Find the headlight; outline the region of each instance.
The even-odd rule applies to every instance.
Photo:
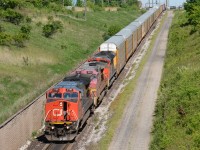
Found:
[[[62,102],[60,102],[60,106],[62,107]]]

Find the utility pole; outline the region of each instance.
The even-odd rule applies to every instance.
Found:
[[[169,0],[166,0],[166,6],[168,9],[169,5]]]
[[[149,1],[149,9],[150,7],[150,0]]]

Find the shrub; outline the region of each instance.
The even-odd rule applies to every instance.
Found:
[[[12,40],[11,36],[3,32],[0,32],[0,45],[11,45],[9,44],[13,41]]]
[[[42,22],[40,21],[35,24],[39,27],[42,25]]]
[[[53,16],[48,16],[48,21],[53,21]]]
[[[27,34],[29,35],[31,30],[31,26],[29,25],[23,25],[20,30],[21,30],[22,33]]]
[[[80,0],[77,0],[77,6],[79,7],[83,6],[84,2]]]
[[[57,12],[64,10],[63,9],[63,5],[61,5],[54,3],[50,3],[48,7],[49,9],[50,7],[50,10]]]
[[[46,24],[43,28],[43,33],[45,37],[49,37],[53,35],[55,33],[60,30],[61,31],[63,27],[62,23],[59,21],[54,21],[51,23]]]
[[[3,16],[5,19],[7,21],[17,25],[20,24],[23,19],[23,15],[11,9],[6,9],[8,10],[4,11]]]
[[[3,8],[5,10],[9,8],[13,9],[17,7],[18,5],[18,7],[22,5],[20,4],[22,4],[20,0],[1,0],[0,3],[0,8]]]
[[[49,5],[49,1],[47,0],[33,0],[35,1],[31,1],[31,2],[34,6],[39,8],[46,7]]]
[[[52,24],[48,24],[44,26],[43,29],[43,33],[45,37],[50,37],[55,31]]]
[[[72,0],[65,0],[64,5],[67,6],[72,6]]]
[[[128,4],[124,2],[120,4],[120,7],[125,8],[129,7],[128,6]]]
[[[23,33],[19,32],[21,33],[19,33],[14,36],[13,35],[14,44],[19,47],[24,47],[24,42],[29,39],[29,36],[27,34]]]
[[[0,33],[3,32],[4,32],[4,28],[0,25]]]
[[[110,38],[110,37],[114,35],[119,31],[120,31],[121,27],[117,25],[113,25],[108,28],[108,32],[105,32],[102,36],[104,40],[106,40]],[[106,23],[104,26],[105,27],[107,27]]]
[[[120,31],[121,27],[117,25],[111,25],[108,30],[108,35],[111,36],[115,35],[116,33]]]
[[[53,21],[52,23],[54,27],[56,30],[60,30],[60,32],[63,28],[63,26],[61,22],[62,21]]]
[[[33,22],[32,21],[32,19],[31,18],[27,16],[26,18],[26,22],[29,23]]]

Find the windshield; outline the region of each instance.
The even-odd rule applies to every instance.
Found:
[[[65,93],[64,94],[64,99],[66,99],[72,102],[77,102],[78,98],[78,93],[74,92],[69,93],[69,92]]]
[[[53,92],[48,94],[48,98],[62,98],[62,93],[57,93]]]
[[[77,98],[78,98],[78,93],[74,92],[70,93],[64,93],[64,99]]]

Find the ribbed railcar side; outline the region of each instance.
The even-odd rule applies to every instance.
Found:
[[[129,29],[125,28],[123,29],[114,35],[117,36],[123,36],[123,37],[125,40],[125,49],[126,61],[129,59],[133,51],[133,40],[132,31]]]
[[[147,12],[134,21],[135,22],[137,22],[141,24],[142,28],[142,38],[146,35],[147,29],[147,17],[146,17],[148,13]]]
[[[112,36],[112,37],[100,45],[100,46],[99,50],[102,51],[113,51],[116,55],[116,57],[114,61],[114,67],[115,65],[117,72],[117,76],[120,73],[124,66],[125,66],[126,62],[125,40],[123,36]]]
[[[125,29],[131,30],[130,31],[132,34],[132,49],[131,54],[133,54],[137,47],[138,43],[138,32],[137,34],[138,30],[138,27],[134,25],[129,24],[129,25],[124,28]]]
[[[132,22],[126,27],[131,26],[134,28],[135,26],[137,29],[137,45],[139,45],[140,41],[141,43],[142,37],[142,27],[141,23],[137,22],[133,22],[135,21]]]
[[[148,27],[148,31],[150,29],[153,24],[155,20],[154,17],[154,13],[156,12],[156,8],[151,8],[149,11],[150,15],[149,18],[150,22]]]

